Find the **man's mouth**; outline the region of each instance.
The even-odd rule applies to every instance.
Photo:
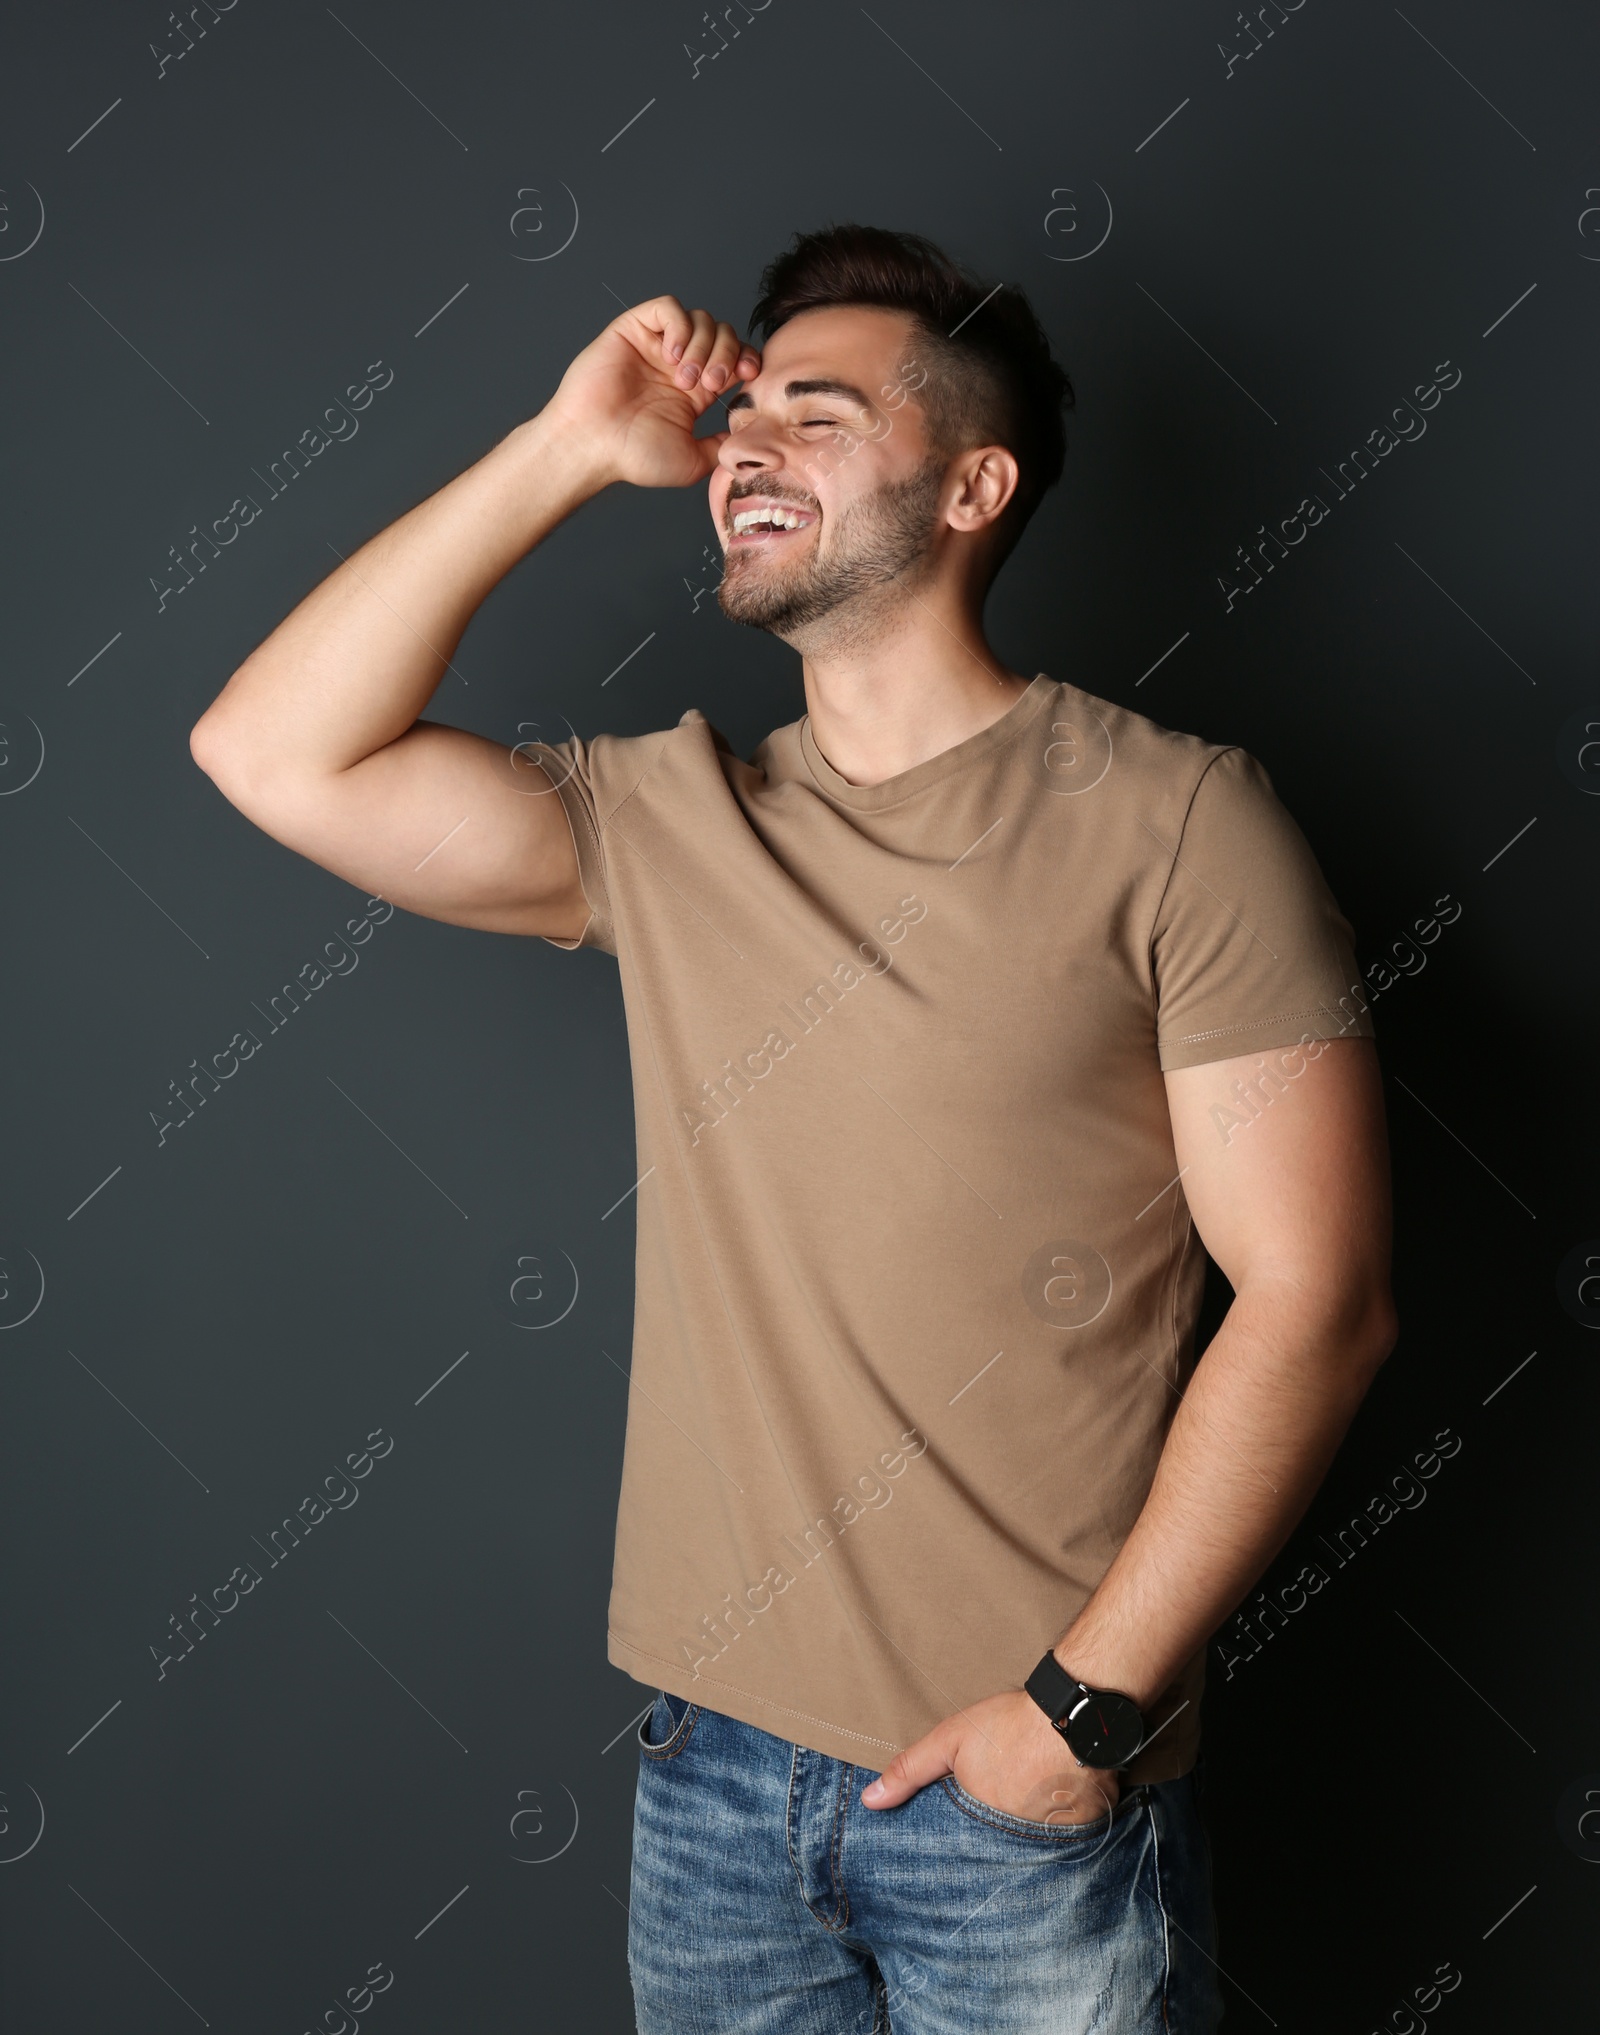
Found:
[[[741,506],[728,505],[735,510],[728,519],[729,548],[742,550],[784,542],[793,535],[810,527],[817,519],[814,512],[781,500],[746,499]]]

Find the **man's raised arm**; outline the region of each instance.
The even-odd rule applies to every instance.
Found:
[[[759,357],[726,325],[663,296],[620,315],[573,361],[549,405],[474,465],[361,547],[306,597],[236,672],[191,733],[191,754],[233,805],[274,838],[358,886],[422,915],[489,930],[576,939],[588,917],[567,820],[542,771],[506,746],[462,730],[419,720],[475,611],[506,572],[566,517],[614,480],[645,486],[685,486],[711,473],[721,437],[694,438],[695,422],[723,388],[758,371]]]

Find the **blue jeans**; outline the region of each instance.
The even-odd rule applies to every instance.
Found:
[[[845,1763],[664,1693],[641,1725],[628,1944],[639,2035],[918,2035],[1209,2035],[1222,2015],[1215,1979],[1209,1850],[1189,1777],[1129,1789],[1112,1814],[1084,1826],[1046,1825],[992,1809],[946,1775],[895,1809],[870,1811],[858,1799],[874,1770]]]

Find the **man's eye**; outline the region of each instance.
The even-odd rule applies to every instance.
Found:
[[[802,420],[802,427],[819,426],[830,428],[838,428],[838,420],[828,417],[813,417]]]

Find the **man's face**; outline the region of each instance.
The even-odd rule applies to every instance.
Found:
[[[849,608],[874,609],[925,560],[936,529],[945,461],[931,444],[917,392],[928,373],[916,360],[912,323],[900,314],[871,307],[834,307],[802,313],[780,328],[763,351],[761,371],[728,401],[729,434],[710,482],[710,505],[726,555],[718,602],[728,617],[794,639],[824,617]]]

